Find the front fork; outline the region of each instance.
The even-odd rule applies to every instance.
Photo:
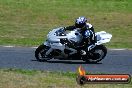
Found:
[[[50,46],[49,42],[46,40],[43,44],[46,46],[50,47],[48,51],[46,52],[46,56],[48,56],[53,50]]]

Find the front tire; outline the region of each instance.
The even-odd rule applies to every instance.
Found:
[[[49,49],[49,47],[42,44],[43,45],[41,45],[36,49],[35,54],[36,59],[41,62],[49,60],[51,58],[46,57],[45,55],[46,53]]]
[[[89,55],[88,54],[86,59],[85,57],[85,61],[89,63],[96,63],[102,60],[102,58],[103,60],[107,53],[107,48],[103,45],[99,45],[97,46],[92,50],[88,53]]]

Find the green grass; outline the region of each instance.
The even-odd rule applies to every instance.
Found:
[[[95,27],[95,32],[103,30],[112,34],[114,36],[113,37],[110,43],[105,45],[111,48],[132,48],[132,0],[49,0],[0,0],[0,45],[7,45],[28,46],[37,46],[43,42],[46,38],[47,33],[53,28],[55,28],[61,26],[66,26],[73,25],[74,23],[75,18],[79,16],[85,16],[90,19],[90,23]]]
[[[0,79],[1,77],[0,84],[0,88],[131,88],[132,86],[132,82],[128,84],[86,84],[83,86],[78,85],[76,81],[77,73],[69,72],[51,72],[45,71],[29,70],[13,69],[0,69]]]

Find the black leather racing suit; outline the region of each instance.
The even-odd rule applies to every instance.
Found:
[[[89,46],[96,43],[96,39],[94,29],[92,25],[88,23],[86,23],[86,25],[82,28],[81,29],[80,33],[82,34],[83,38],[81,42],[81,43],[78,44],[78,48],[77,49],[79,50],[84,49]],[[74,26],[69,26],[64,28],[64,30],[71,30],[69,31],[76,29],[76,26],[72,25]],[[83,45],[83,46],[82,47],[82,45]]]

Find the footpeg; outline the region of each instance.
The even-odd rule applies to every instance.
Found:
[[[86,55],[86,51],[82,50],[80,52],[81,55]]]
[[[88,51],[92,50],[95,46],[96,45],[91,45],[88,47]]]

